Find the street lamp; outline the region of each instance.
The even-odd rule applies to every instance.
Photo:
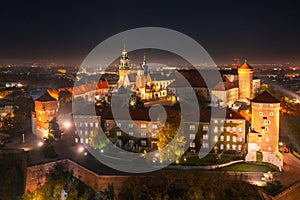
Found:
[[[71,123],[69,122],[64,122],[64,127],[68,129],[69,128],[71,127]]]
[[[40,147],[43,146],[44,143],[41,141],[39,142],[38,143],[39,148]]]

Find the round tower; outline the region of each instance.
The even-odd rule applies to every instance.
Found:
[[[239,99],[242,101],[248,102],[249,103],[251,98],[253,97],[252,90],[253,71],[253,68],[248,64],[246,58],[244,64],[239,67],[238,69],[238,73],[239,91]]]
[[[259,95],[251,101],[252,113],[252,128],[256,131],[260,133],[260,138],[257,142],[258,148],[259,146],[260,151],[269,152],[278,152],[279,136],[280,105],[280,101],[279,101],[266,91]]]

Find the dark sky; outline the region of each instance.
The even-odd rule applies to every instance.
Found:
[[[11,62],[53,61],[57,63],[62,63],[79,65],[87,54],[99,43],[111,36],[125,30],[139,27],[152,26],[163,27],[173,29],[188,35],[198,41],[208,52],[217,63],[231,63],[234,57],[248,58],[250,63],[282,63],[287,62],[300,63],[300,5],[295,1],[202,1],[191,2],[187,1],[164,1],[142,0],[137,2],[125,1],[118,2],[110,1],[93,1],[87,2],[82,0],[78,2],[72,1],[58,2],[52,1],[48,2],[44,1],[13,1],[1,2],[0,9],[0,64]]]

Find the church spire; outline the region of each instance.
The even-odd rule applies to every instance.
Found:
[[[144,53],[143,65],[146,65],[147,63],[146,58],[146,54]]]

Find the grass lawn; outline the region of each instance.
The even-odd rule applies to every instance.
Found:
[[[178,164],[182,165],[195,166],[205,166],[218,164],[216,160],[217,155],[215,154],[209,154],[200,160],[198,156],[194,156],[185,158],[181,157]],[[237,160],[243,160],[243,158],[242,156],[234,155],[224,155],[224,153],[221,157],[221,162],[220,160],[219,164],[222,164]]]
[[[270,172],[277,171],[278,171],[278,168],[275,166],[268,163],[256,164],[258,163],[238,163],[228,166],[224,167],[217,170],[227,171],[231,171],[246,172],[265,172],[272,171]]]

